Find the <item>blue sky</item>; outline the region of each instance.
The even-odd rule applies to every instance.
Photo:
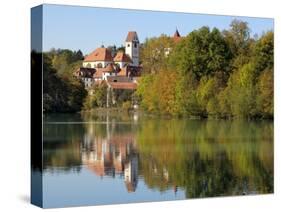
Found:
[[[190,32],[203,26],[216,27],[220,29],[228,29],[232,20],[236,18],[240,20],[247,21],[251,30],[251,35],[257,34],[260,35],[264,32],[273,29],[274,25],[273,19],[265,18],[256,18],[212,15],[208,15],[168,12],[161,12],[137,10],[114,9],[72,6],[48,5],[44,5],[43,14],[43,50],[47,51],[52,48],[56,48],[76,50],[80,49],[86,55],[103,44],[105,46],[112,45],[121,46],[124,42],[128,31],[137,31],[140,41],[143,42],[148,37],[158,36],[162,34],[173,35],[177,27],[182,37]]]

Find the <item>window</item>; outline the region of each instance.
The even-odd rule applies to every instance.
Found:
[[[97,68],[102,68],[102,63],[98,63],[97,66]]]
[[[128,44],[127,47],[130,47],[130,44]]]
[[[135,41],[134,46],[134,48],[137,48],[137,43]]]

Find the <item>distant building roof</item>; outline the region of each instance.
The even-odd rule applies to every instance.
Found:
[[[181,39],[181,37],[177,29],[176,30],[173,37],[174,42],[176,42],[176,43],[180,41]]]
[[[95,74],[94,72],[93,78],[102,78],[103,70],[102,70],[99,68],[97,68]]]
[[[117,72],[121,69],[116,65],[111,63],[109,64],[104,68],[96,68],[96,70],[102,73],[103,72]]]
[[[118,73],[117,71],[117,76],[124,76],[137,77],[141,75],[142,67],[140,66],[134,66],[128,65],[122,68],[121,69]]]
[[[108,82],[108,84],[109,84],[111,88],[116,89],[120,89],[135,90],[137,88],[137,84],[133,82]]]
[[[113,62],[127,62],[131,63],[132,61],[130,57],[122,51],[119,51],[116,55],[113,60],[115,61]]]
[[[115,69],[112,63],[108,64],[104,69],[103,72],[114,72],[115,70]]]
[[[127,76],[127,72],[126,68],[127,67],[123,68],[116,74],[119,76]]]
[[[126,42],[139,41],[137,34],[135,31],[129,31],[126,39]]]
[[[140,66],[133,66],[129,65],[123,68],[127,69],[126,70],[126,75],[132,77],[136,77],[141,75],[142,67]]]
[[[77,77],[81,77],[92,78],[96,71],[97,70],[93,68],[79,67],[79,68],[75,70],[74,75]]]
[[[107,79],[108,82],[136,82],[134,81],[135,79],[135,78],[124,76],[117,75],[115,76],[108,76]]]
[[[111,56],[111,51],[109,49],[105,48],[98,48],[95,50],[87,56],[85,57],[84,62],[103,61],[113,61],[112,54]]]

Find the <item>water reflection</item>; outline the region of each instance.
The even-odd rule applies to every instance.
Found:
[[[153,191],[155,196],[165,195],[165,192],[172,192],[176,195],[179,189],[185,193],[185,198],[191,198],[250,194],[273,193],[273,123],[264,121],[209,121],[149,118],[120,114],[87,114],[83,116],[45,116],[44,133],[44,172],[58,175],[68,173],[78,175],[84,167],[91,172],[93,176],[98,176],[101,180],[105,177],[111,179],[117,183],[122,179],[126,192],[117,194],[127,199],[129,193]],[[149,197],[142,197],[134,201],[150,201]],[[140,180],[146,187],[138,186]],[[81,176],[80,181],[86,180]],[[116,202],[113,197],[112,202]],[[109,188],[106,192],[110,192]]]
[[[117,136],[111,136],[109,133],[108,137],[104,138],[92,135],[90,133],[85,135],[82,143],[81,154],[81,162],[86,165],[88,169],[98,176],[102,177],[106,175],[114,178],[117,175],[124,178],[125,183],[128,191],[129,192],[135,191],[137,185],[138,175],[138,157],[136,151],[136,141],[133,136],[129,134]]]

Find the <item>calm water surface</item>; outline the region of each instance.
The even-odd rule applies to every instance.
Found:
[[[273,121],[255,121],[195,120],[154,118],[131,114],[108,114],[45,115],[44,120],[44,136],[43,199],[44,207],[55,207],[109,204],[136,202],[169,200],[236,195],[264,194],[273,192]]]

